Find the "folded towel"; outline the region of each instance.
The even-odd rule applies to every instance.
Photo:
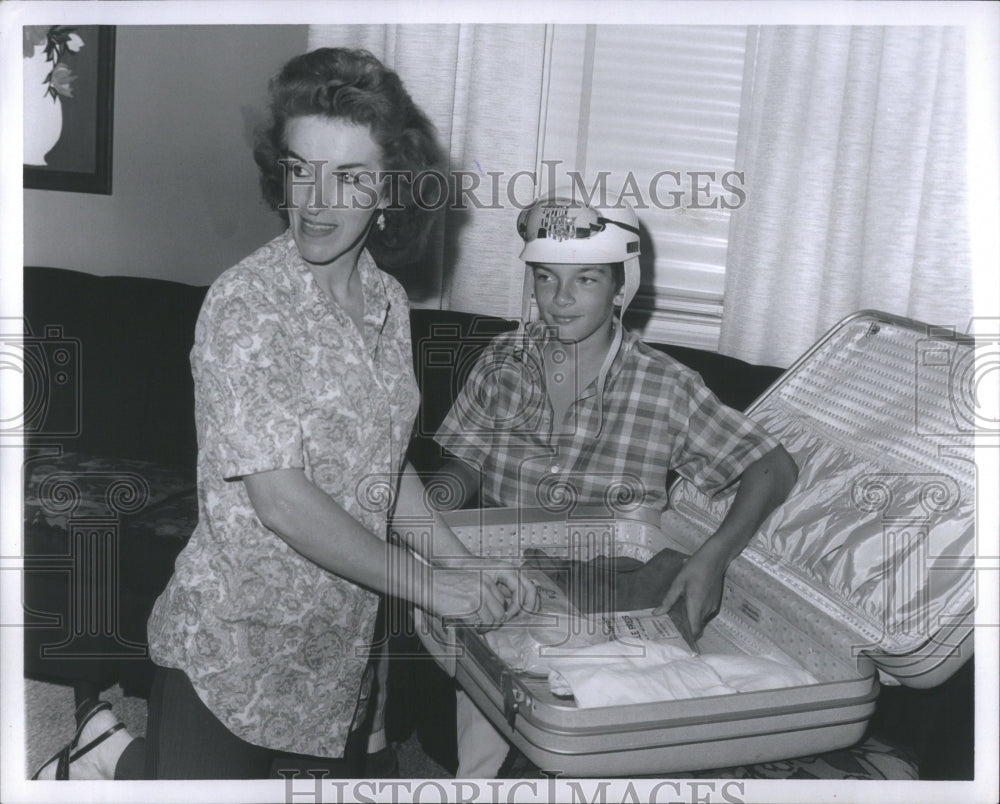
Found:
[[[696,656],[677,645],[651,641],[642,644],[643,650],[626,656],[616,655],[611,643],[580,649],[575,655],[549,659],[549,687],[554,694],[562,696],[572,695],[580,708],[656,702],[779,688],[818,683],[808,671],[772,659],[740,655],[711,654]]]
[[[677,629],[665,625],[660,634],[644,640],[634,629],[620,629],[614,615],[603,614],[597,604],[614,601],[613,611],[621,612],[620,604],[648,607],[658,605],[684,560],[684,555],[665,549],[644,565],[627,559],[580,562],[554,560],[538,550],[528,550],[523,572],[538,586],[540,606],[537,612],[523,612],[502,627],[484,635],[492,650],[514,669],[547,676],[553,694],[574,697],[581,708],[685,699],[818,683],[811,674],[776,657],[718,654],[695,655],[677,634],[663,640],[660,635]]]
[[[486,633],[485,639],[492,650],[514,669],[546,676],[549,671],[549,658],[559,656],[576,655],[578,651],[597,644],[607,643],[612,636],[602,618],[582,615],[568,599],[564,591],[554,584],[545,574],[533,569],[522,570],[525,577],[535,582],[538,593],[539,606],[535,612],[522,612],[499,629]]]

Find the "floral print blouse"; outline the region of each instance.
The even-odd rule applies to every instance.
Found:
[[[149,622],[150,650],[156,664],[183,669],[206,706],[238,737],[266,748],[320,756],[341,756],[358,707],[378,596],[308,561],[259,521],[240,477],[253,473],[295,466],[380,539],[386,536],[387,510],[384,480],[400,469],[419,401],[413,372],[407,299],[399,283],[378,269],[365,251],[358,262],[365,304],[363,334],[318,285],[287,231],[223,274],[210,289],[200,314],[191,355],[199,446],[198,469],[199,523],[176,562],[173,578],[156,603]]]

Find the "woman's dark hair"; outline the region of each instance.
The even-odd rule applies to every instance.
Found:
[[[344,120],[369,128],[373,140],[381,149],[385,171],[403,171],[403,179],[386,182],[391,193],[383,230],[373,226],[365,243],[379,264],[409,263],[422,251],[434,214],[415,203],[411,180],[425,170],[440,170],[443,160],[434,125],[413,102],[396,73],[388,69],[368,51],[338,48],[321,48],[291,59],[270,83],[270,120],[257,131],[253,155],[261,173],[261,186],[265,200],[287,218],[287,212],[279,209],[285,202],[285,172],[279,160],[287,156],[286,128],[288,120],[295,117],[315,115]]]

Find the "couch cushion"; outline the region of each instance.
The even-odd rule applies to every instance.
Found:
[[[151,678],[146,645],[146,622],[154,601],[171,576],[175,559],[197,522],[197,501],[194,472],[152,462],[50,451],[30,454],[24,463],[24,546],[25,668],[28,675],[44,678],[86,679],[103,686],[115,679],[144,690]]]
[[[182,498],[195,499],[195,478],[193,472],[147,461],[80,454],[42,451],[28,456],[24,463],[24,517],[26,533],[36,527],[45,526],[65,530],[71,517],[114,517],[146,515],[172,499]]]
[[[115,552],[119,564],[118,589],[155,597],[171,576],[174,558],[187,541],[197,522],[197,495],[194,473],[164,465],[127,459],[66,453],[58,456],[49,454],[31,455],[24,464],[24,554],[30,561],[45,557],[53,567],[75,561],[72,534],[89,523],[116,533]],[[26,584],[32,585],[30,572]]]
[[[193,387],[188,356],[193,342],[194,326],[206,288],[163,280],[133,277],[100,277],[77,271],[39,267],[24,268],[24,325],[30,336],[27,346],[39,371],[25,372],[25,398],[40,401],[27,428],[30,443],[61,444],[65,449],[81,453],[138,459],[194,468],[196,456],[196,439],[193,414]],[[52,363],[57,355],[68,355],[68,361],[58,368]],[[55,382],[59,369],[65,367],[63,382]]]
[[[758,397],[783,373],[784,369],[777,367],[753,365],[732,357],[694,348],[672,345],[651,343],[652,347],[665,353],[698,372],[707,386],[725,404],[738,410],[744,410]]]

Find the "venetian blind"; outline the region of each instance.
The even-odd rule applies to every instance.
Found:
[[[733,174],[742,92],[747,32],[745,27],[715,26],[552,26],[540,137],[539,176],[563,185],[568,171],[577,171],[591,191],[603,173],[614,199],[622,189],[637,211],[643,228],[642,285],[630,312],[629,324],[647,340],[716,349],[720,325],[730,213],[727,207],[741,204],[741,195],[722,185],[743,189],[739,175]]]

